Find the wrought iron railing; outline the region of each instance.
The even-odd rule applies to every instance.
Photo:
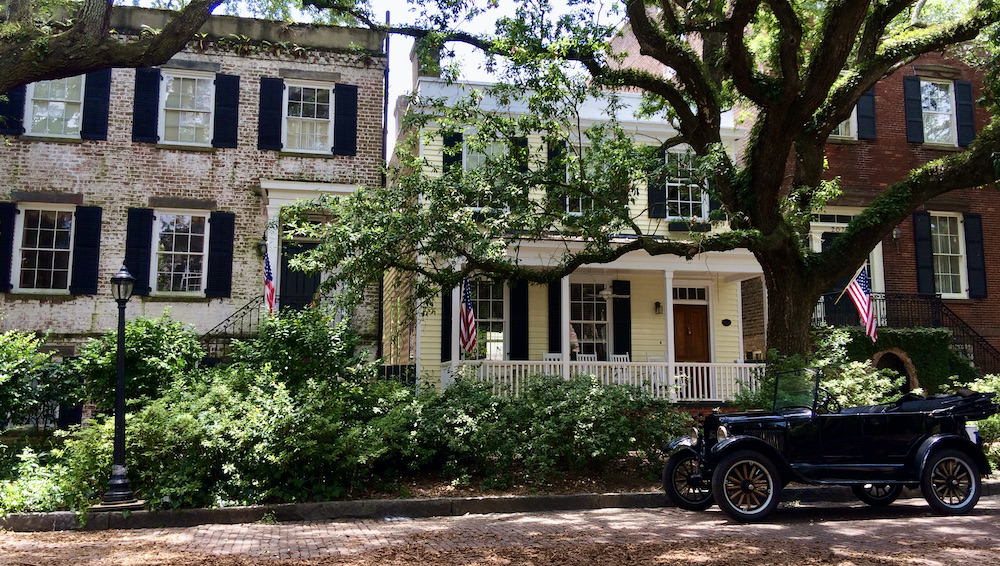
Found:
[[[260,296],[253,299],[203,335],[201,341],[205,350],[207,360],[214,363],[228,358],[231,354],[231,343],[233,339],[243,339],[253,337],[258,333],[262,316],[265,311],[264,298]]]
[[[935,294],[871,293],[877,326],[884,328],[946,328],[952,331],[954,346],[960,353],[974,363],[981,372],[994,373],[1000,370],[1000,352],[961,318],[944,304],[940,296]],[[825,323],[831,326],[858,326],[861,322],[849,295],[845,294],[837,301],[839,293],[830,293],[823,296],[816,306],[813,318],[813,325]]]

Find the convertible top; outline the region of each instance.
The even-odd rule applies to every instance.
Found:
[[[969,420],[979,420],[997,413],[1000,408],[994,402],[995,393],[978,393],[967,389],[963,389],[953,394],[939,395],[927,398],[914,394],[906,394],[894,403],[889,404],[843,408],[837,413],[846,414],[891,413],[904,412],[919,412],[949,415],[963,417]]]

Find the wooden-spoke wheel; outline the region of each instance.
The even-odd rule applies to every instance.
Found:
[[[701,511],[711,506],[714,502],[709,481],[701,476],[696,456],[690,452],[682,451],[671,456],[664,469],[663,484],[666,495],[671,502],[679,508],[694,511]]]
[[[944,514],[951,515],[968,513],[976,504],[980,496],[981,480],[977,466],[967,454],[957,450],[943,450],[930,457],[921,473],[921,487],[924,497],[935,511]]]
[[[722,510],[733,519],[743,522],[751,522],[763,520],[777,505],[781,488],[780,477],[774,465],[767,456],[753,451],[738,451],[724,457],[714,471],[712,485],[716,500]]]

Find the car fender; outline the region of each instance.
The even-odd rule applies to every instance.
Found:
[[[682,449],[686,449],[696,453],[695,447],[697,446],[698,440],[689,436],[685,436],[683,437],[675,438],[663,445],[663,449],[666,454],[671,454],[676,451],[680,451]]]
[[[922,470],[930,457],[931,453],[939,449],[953,448],[968,454],[976,464],[979,469],[981,476],[987,476],[991,474],[991,467],[981,448],[964,436],[949,434],[938,434],[930,437],[923,441],[917,450],[915,456],[915,461],[918,470]]]
[[[770,444],[756,437],[750,436],[742,436],[736,435],[719,442],[711,448],[708,457],[713,466],[727,454],[735,450],[752,450],[763,454],[770,458],[786,480],[794,475],[783,456]]]

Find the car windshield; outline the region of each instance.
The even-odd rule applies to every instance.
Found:
[[[805,407],[811,409],[815,407],[815,399],[818,376],[818,372],[812,369],[807,368],[803,369],[779,372],[775,375],[775,387],[774,408],[775,412],[792,407]]]

